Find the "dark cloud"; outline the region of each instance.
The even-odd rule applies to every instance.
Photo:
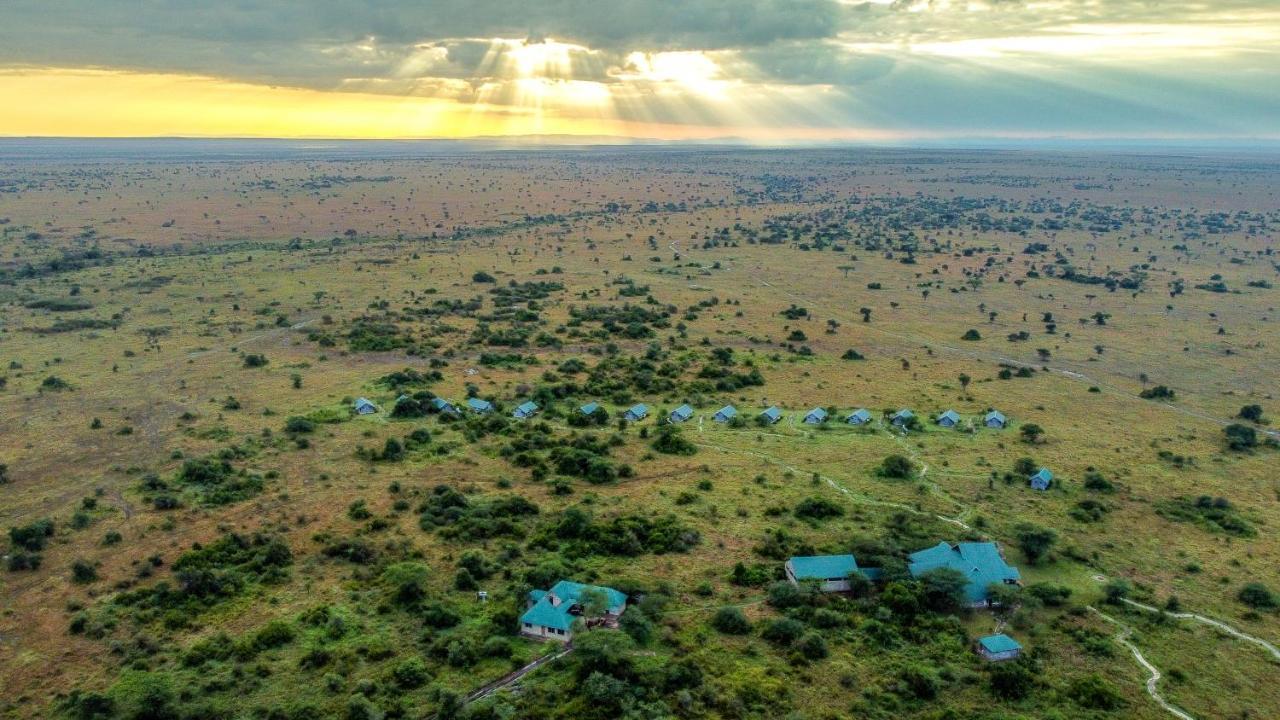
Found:
[[[1170,128],[1273,132],[1279,125],[1280,11],[1273,0],[1036,0],[896,0],[890,3],[825,0],[242,0],[0,0],[0,66],[96,67],[199,74],[257,83],[451,98],[467,102],[520,102],[520,91],[510,81],[518,43],[493,42],[550,39],[572,44],[562,62],[539,70],[545,77],[606,83],[617,116],[638,121],[732,123],[747,118],[771,123],[972,128]],[[1184,28],[1186,37],[1223,38],[1224,45],[1183,57],[1176,46],[1148,56],[1059,51],[1037,56],[1036,42],[1066,39],[1090,26]],[[630,52],[706,51],[720,74],[697,82],[727,81],[734,108],[711,93],[686,92],[678,76],[657,83],[627,69]],[[963,43],[989,44],[990,55],[965,54]],[[991,41],[1018,38],[1007,52]]]

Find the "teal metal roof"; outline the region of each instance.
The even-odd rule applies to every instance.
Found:
[[[596,411],[600,407],[599,403],[595,402],[590,402],[590,403],[580,406],[580,413],[584,415],[590,415]]]
[[[527,401],[517,407],[514,413],[516,417],[522,417],[531,415],[538,410],[538,405],[532,401]]]
[[[998,411],[992,410],[984,417],[984,422],[996,421],[1003,425],[1007,423],[1007,417]]]
[[[827,411],[824,408],[818,407],[811,410],[805,417],[806,422],[810,420],[820,422],[827,419],[828,415]]]
[[[960,415],[953,410],[948,409],[938,416],[939,422],[945,421],[949,421],[952,423],[958,423],[961,419]]]
[[[736,416],[737,412],[736,408],[731,405],[727,405],[717,411],[716,416],[725,418],[726,420]]]
[[[917,577],[931,570],[942,568],[949,568],[959,571],[967,578],[966,595],[973,604],[987,600],[987,587],[992,584],[999,584],[1020,579],[1019,571],[1005,562],[994,542],[963,542],[952,545],[944,541],[935,546],[909,555],[908,570],[913,577]]]
[[[1014,639],[1004,634],[997,634],[980,638],[978,642],[987,652],[995,654],[1008,652],[1022,649],[1022,646]]]
[[[781,410],[775,406],[771,406],[762,412],[761,415],[771,421],[776,422],[782,416]]]
[[[467,399],[467,405],[473,410],[481,412],[486,412],[492,410],[492,404],[485,400],[475,397]]]
[[[642,418],[646,416],[648,412],[648,409],[646,405],[642,403],[638,403],[627,410],[627,414],[635,418]]]
[[[520,622],[568,631],[575,617],[568,612],[569,605],[565,603],[554,605],[549,598],[544,596],[528,609],[521,617]]]
[[[693,408],[687,404],[684,404],[672,411],[671,416],[678,419],[685,420],[691,417],[694,412]]]
[[[793,572],[797,580],[823,580],[839,578],[844,579],[852,572],[858,570],[857,564],[853,554],[844,555],[808,556],[791,557],[789,561]]]
[[[852,422],[866,422],[872,419],[871,413],[865,409],[857,409],[847,417],[847,421]]]
[[[534,604],[520,617],[521,622],[569,631],[576,616],[570,610],[579,603],[581,595],[590,588],[605,592],[609,612],[617,614],[626,605],[627,596],[616,589],[602,586],[591,586],[561,579],[548,591],[530,591],[529,598]],[[553,597],[559,599],[559,604],[553,602]]]
[[[1052,481],[1054,475],[1049,469],[1041,467],[1032,477],[1032,479],[1039,479],[1047,482]]]

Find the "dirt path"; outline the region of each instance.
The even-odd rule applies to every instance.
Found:
[[[528,674],[541,667],[562,658],[573,650],[571,641],[560,651],[539,657],[528,664],[502,677],[483,686],[467,695],[462,701],[463,706],[485,698],[502,689],[513,685]]]
[[[1280,649],[1270,642],[1243,632],[1221,621],[1190,612],[1170,612],[1125,598],[1120,599],[1128,605],[1145,611],[1157,613],[1164,613],[1172,617],[1182,619],[1189,619],[1209,625],[1233,637],[1259,646],[1266,650],[1274,659],[1280,660]]]
[[[967,530],[974,529],[957,517],[950,517],[940,514],[924,511],[904,503],[882,500],[851,490],[834,479],[821,473],[796,467],[776,457],[756,451],[736,449],[699,441],[695,445],[731,454],[746,455],[760,458],[780,466],[795,473],[815,475],[829,486],[855,503],[866,505],[892,508],[921,516],[931,516]],[[965,507],[952,498],[951,501],[963,508]],[[968,511],[966,507],[961,515]]]
[[[1145,684],[1147,693],[1164,709],[1181,720],[1196,720],[1193,716],[1168,702],[1158,691],[1157,686],[1162,674],[1159,669],[1146,659],[1134,643],[1129,639],[1133,632],[1131,628],[1118,620],[1098,610],[1092,606],[1087,606],[1089,610],[1108,622],[1112,623],[1120,629],[1113,638],[1118,643],[1129,649],[1137,661],[1149,674]]]

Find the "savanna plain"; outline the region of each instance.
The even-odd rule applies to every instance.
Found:
[[[1280,718],[1280,536],[1276,400],[1280,156],[1216,153],[691,148],[415,149],[389,145],[157,143],[158,147],[10,142],[0,147],[0,675],[0,716],[16,718],[953,718]],[[960,541],[994,542],[1022,578],[975,609],[953,576],[909,573],[910,553]],[[565,580],[617,589],[628,599],[622,616],[600,623],[586,602],[568,644],[520,634],[531,593]],[[788,557],[851,553],[871,577],[834,594],[784,576]],[[974,651],[976,638],[1004,632],[1023,647],[1017,660],[990,663]],[[1042,467],[1054,476],[1043,491],[1028,481]]]

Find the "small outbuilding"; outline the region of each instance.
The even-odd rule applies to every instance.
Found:
[[[1008,423],[1008,418],[1003,414],[996,410],[992,410],[985,415],[983,422],[984,426],[988,428],[999,429],[1003,429],[1007,427]]]
[[[673,423],[682,423],[690,419],[694,413],[694,409],[689,404],[684,404],[671,412],[668,416],[668,422]]]
[[[634,422],[644,419],[648,414],[648,409],[646,405],[642,403],[637,403],[627,410],[624,414],[624,419]]]
[[[961,420],[961,416],[953,410],[948,409],[942,413],[937,418],[937,424],[943,427],[950,428],[957,426]]]
[[[784,568],[787,580],[796,585],[805,581],[818,583],[818,588],[825,592],[843,592],[852,589],[848,578],[852,573],[860,571],[852,554],[843,555],[805,556],[793,557],[786,561]]]
[[[803,421],[806,424],[823,424],[828,418],[828,414],[826,410],[820,407],[816,407],[804,416]]]
[[[980,638],[977,642],[976,647],[978,653],[981,657],[990,662],[997,662],[1013,660],[1019,657],[1022,651],[1022,646],[1014,639],[1002,633]]]
[[[863,425],[869,423],[872,419],[872,414],[866,408],[860,408],[851,413],[846,419],[846,423],[854,425]]]
[[[494,408],[492,404],[489,401],[479,398],[472,397],[467,400],[468,407],[474,412],[481,414],[486,414],[492,412]]]
[[[1029,477],[1029,484],[1032,489],[1043,491],[1049,489],[1054,477],[1053,473],[1049,469],[1041,467],[1034,474]]]
[[[914,413],[908,409],[901,409],[891,417],[891,424],[898,427],[907,427],[915,417]]]
[[[591,402],[581,406],[579,409],[580,414],[584,416],[589,416],[596,412],[600,407],[599,403],[595,402]]]
[[[777,423],[782,417],[782,411],[774,405],[761,412],[759,416],[763,422],[771,425]]]
[[[360,415],[364,415],[376,413],[378,410],[377,406],[369,400],[363,397],[361,397],[356,399],[353,405],[354,411]]]
[[[726,405],[715,413],[713,420],[720,423],[727,423],[738,415],[736,408],[731,405]]]
[[[534,401],[526,401],[517,407],[513,412],[513,417],[519,419],[523,419],[531,417],[539,412],[539,407]]]

